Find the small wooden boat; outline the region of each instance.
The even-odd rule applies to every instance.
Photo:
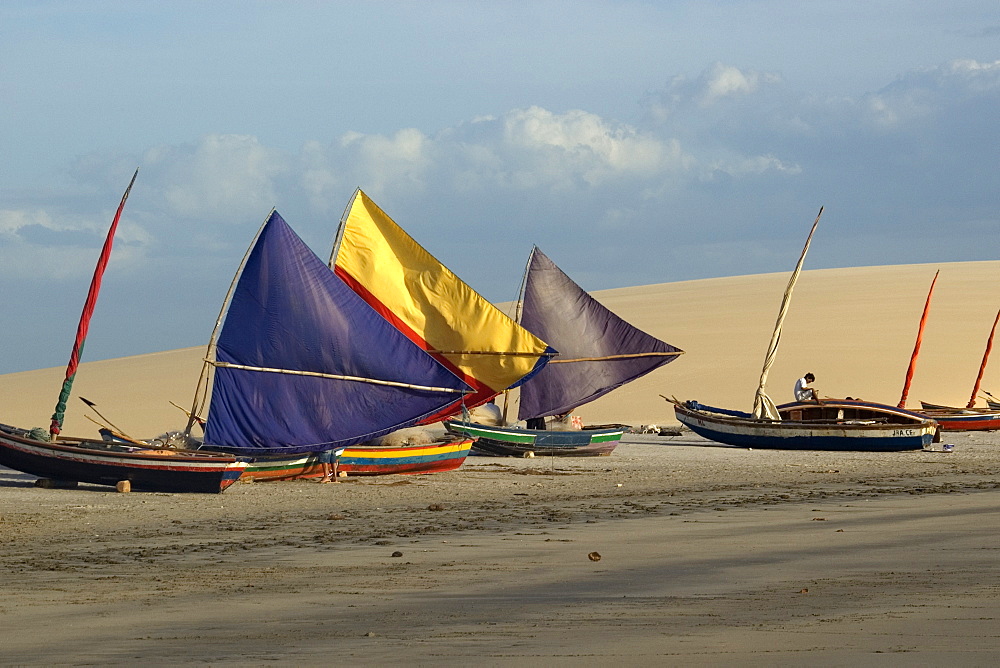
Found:
[[[460,467],[470,452],[472,439],[459,439],[428,444],[392,446],[358,445],[338,449],[329,468],[325,468],[316,453],[286,456],[256,457],[248,465],[242,478],[257,481],[275,481],[279,480],[333,478],[340,474],[351,476],[363,476],[398,474],[426,474],[453,470]]]
[[[397,446],[365,445],[351,446],[345,449],[338,462],[338,470],[349,476],[363,476],[397,474],[422,474],[449,471],[459,468],[469,454],[473,443],[472,438],[460,438],[428,444],[413,444]]]
[[[937,421],[943,431],[988,431],[1000,429],[1000,406],[983,408],[959,408],[921,402],[921,413]]]
[[[68,401],[78,369],[91,318],[98,298],[103,275],[111,255],[115,233],[131,190],[138,173],[137,169],[122,197],[104,242],[78,324],[74,343],[47,436],[43,430],[27,430],[0,424],[0,464],[25,473],[63,482],[80,482],[116,486],[127,481],[130,489],[166,492],[222,492],[241,475],[247,461],[228,455],[109,443],[102,441],[60,436]]]
[[[693,401],[681,402],[676,399],[663,397],[672,403],[678,420],[697,434],[718,442],[743,447],[771,449],[889,451],[920,449],[937,439],[938,425],[933,419],[900,408],[847,399],[824,399],[820,402],[798,402],[776,406],[765,391],[766,379],[776,357],[783,322],[790,304],[791,296],[822,213],[822,207],[815,220],[785,291],[761,373],[752,413],[715,408]]]
[[[0,465],[47,479],[115,486],[122,481],[128,481],[134,490],[158,492],[189,492],[220,493],[239,479],[247,465],[247,460],[224,454],[186,450],[178,451],[103,441],[60,437],[56,443],[31,438],[31,431],[0,424]]]
[[[332,478],[336,476],[338,459],[343,452],[343,448],[320,452],[309,452],[291,455],[280,455],[245,457],[247,465],[240,477],[241,481],[252,481],[261,482],[291,480],[307,478]],[[139,447],[155,443],[157,439],[149,441],[131,439],[108,427],[103,427],[98,430],[104,441],[114,443]],[[212,450],[194,450],[198,452],[212,452]]]
[[[960,408],[921,401],[921,413],[937,421],[943,431],[987,431],[1000,429],[1000,407],[975,408],[975,406],[989,358],[997,326],[1000,321],[1000,311],[998,311],[989,335],[979,370],[970,399],[965,408]],[[920,323],[914,350],[912,354],[899,406],[904,407],[915,366],[937,276],[936,274],[928,293]]]
[[[610,455],[618,444],[627,426],[623,425],[591,427],[564,431],[524,429],[515,427],[502,427],[457,420],[447,420],[444,424],[449,433],[476,438],[472,448],[474,454],[493,456],[574,456],[578,457]]]
[[[677,419],[697,434],[714,441],[740,447],[770,449],[856,451],[886,452],[921,449],[940,438],[936,421],[920,414],[885,405],[852,400],[824,399],[822,403],[798,402],[776,406],[780,420],[758,419],[749,413],[715,408],[692,401],[682,402],[672,400]]]

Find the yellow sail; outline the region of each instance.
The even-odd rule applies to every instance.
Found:
[[[338,275],[371,305],[412,339],[476,389],[475,395],[466,398],[466,406],[471,407],[483,403],[543,366],[553,352],[545,343],[519,325],[465,283],[417,243],[364,193],[358,189],[342,221],[330,264]]]

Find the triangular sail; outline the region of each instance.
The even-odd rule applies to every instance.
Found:
[[[522,420],[551,415],[565,414],[676,359],[683,351],[639,330],[602,305],[576,284],[536,247],[532,252],[527,269],[521,313],[521,325],[557,349],[559,353],[549,364],[521,386],[518,418]]]
[[[79,322],[74,344],[50,426],[50,435],[57,436],[61,430],[68,400],[82,354],[89,328],[89,324],[97,301],[104,272],[109,260],[117,227],[125,205],[138,173],[137,168],[128,186],[123,195],[105,240],[92,280]]]
[[[476,392],[465,398],[466,406],[471,407],[484,403],[539,369],[546,363],[551,352],[546,343],[520,326],[457,277],[406,233],[364,193],[358,189],[342,221],[330,263],[337,275],[396,327],[473,387]],[[461,410],[461,403],[456,403],[428,422],[452,415]]]
[[[320,451],[358,443],[414,424],[458,398],[468,386],[406,338],[341,282],[274,211],[263,227],[238,279],[216,347],[214,380],[205,433],[206,445],[243,453],[270,454]]]
[[[789,307],[792,293],[799,276],[814,233],[823,211],[823,207],[821,207],[808,236],[795,268],[790,278],[784,294],[766,355],[754,401],[753,416],[758,419],[780,420],[780,416],[774,403],[767,394],[765,388],[768,373],[776,358],[782,326]]]

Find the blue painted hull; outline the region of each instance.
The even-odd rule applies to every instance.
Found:
[[[936,440],[939,428],[936,422],[911,413],[884,406],[859,402],[826,402],[822,406],[806,403],[778,406],[782,421],[757,420],[749,417],[714,412],[706,407],[694,408],[681,404],[674,404],[676,418],[695,433],[710,440],[739,447],[767,449],[888,452],[922,449]],[[808,419],[808,412],[823,413],[834,416],[824,419]]]

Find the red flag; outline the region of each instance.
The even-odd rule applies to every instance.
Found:
[[[65,378],[50,426],[50,434],[54,436],[59,434],[62,426],[67,402],[79,363],[89,327],[89,323],[95,307],[104,271],[108,262],[112,248],[115,232],[128,196],[137,176],[138,168],[134,174],[122,198],[107,236],[93,276],[88,294],[78,326],[75,342],[68,365]]]

